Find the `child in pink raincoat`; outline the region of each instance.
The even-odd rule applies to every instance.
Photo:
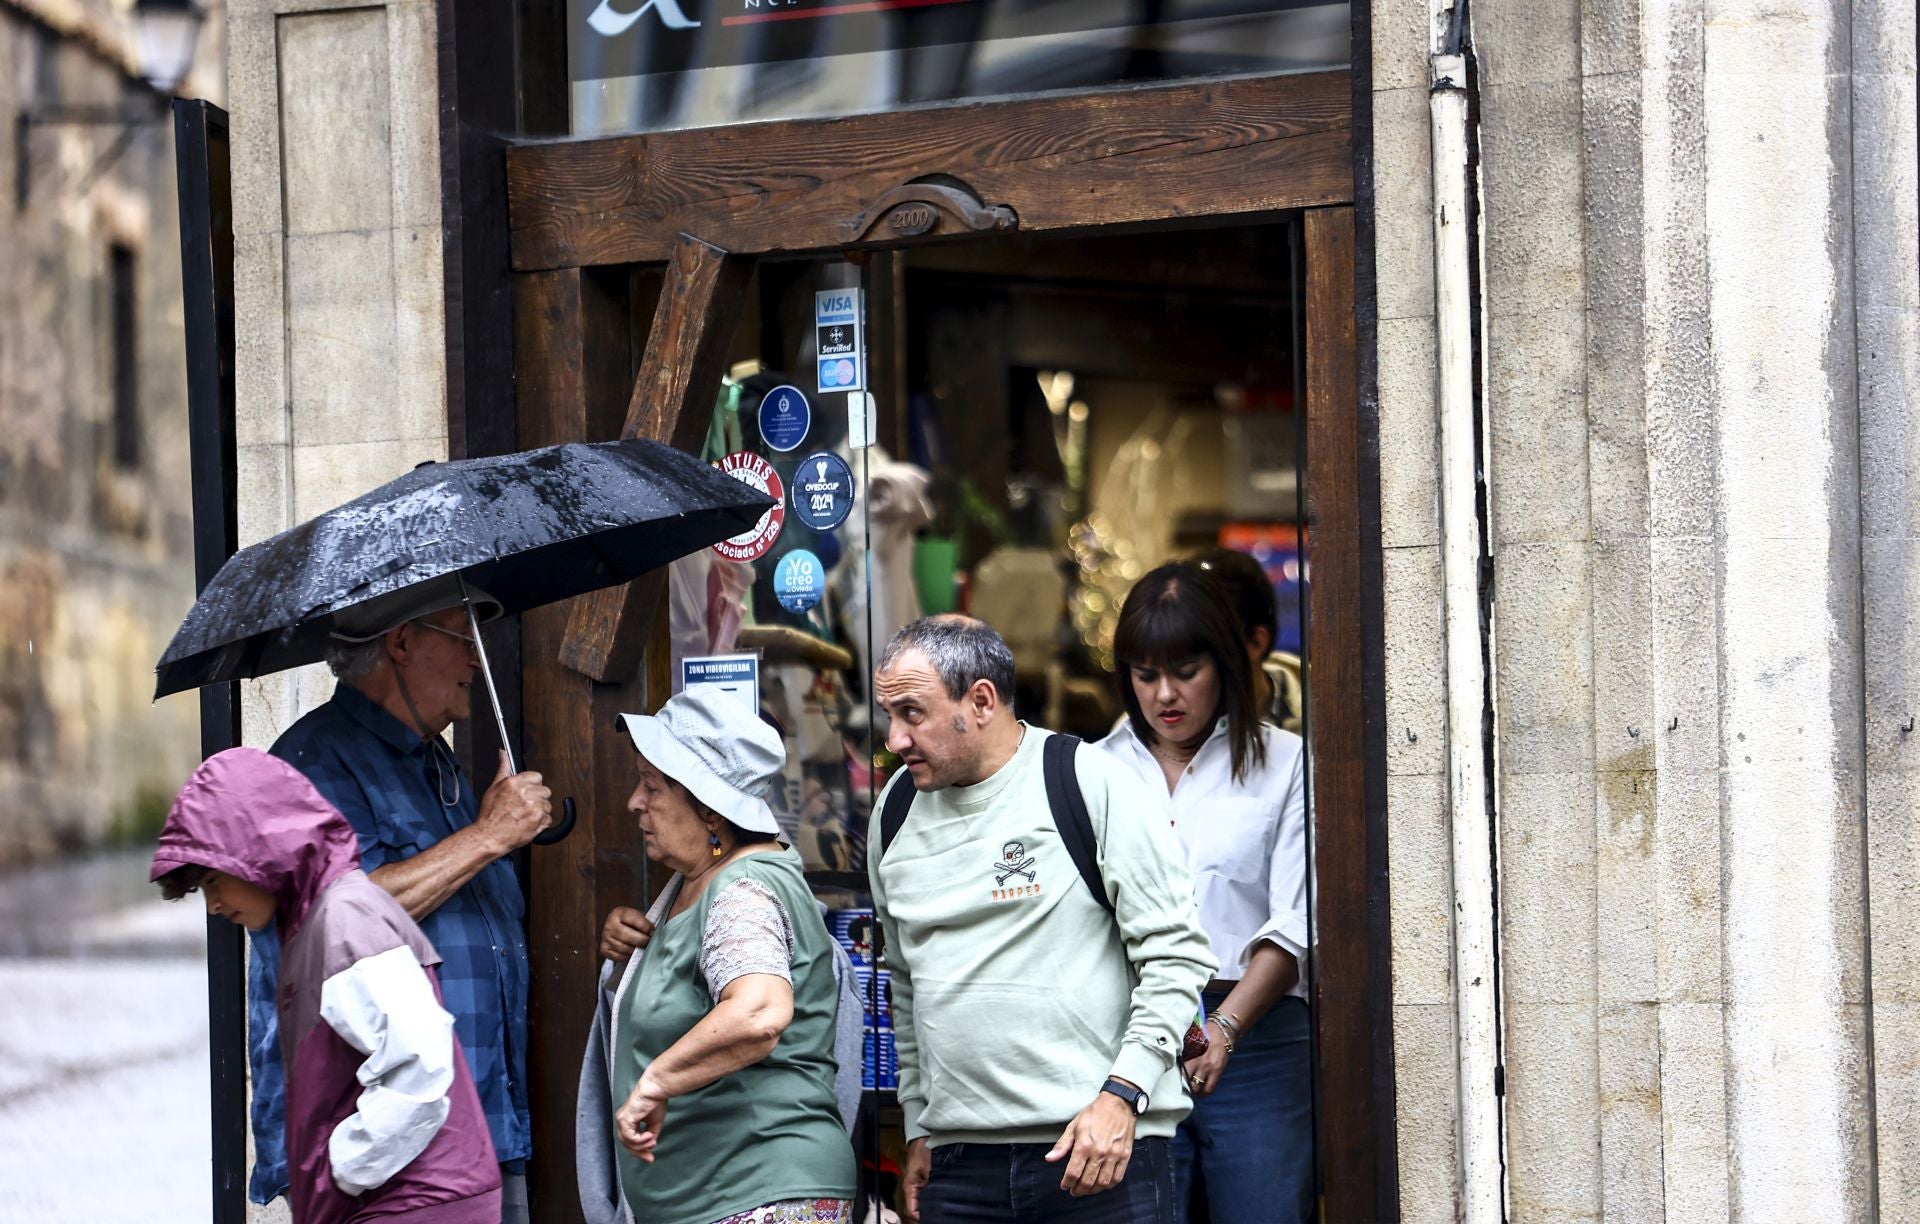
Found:
[[[150,877],[170,900],[199,890],[209,912],[256,931],[277,922],[283,947],[277,999],[282,1058],[287,1071],[287,1139],[293,1215],[297,1224],[498,1224],[501,1180],[480,1102],[438,988],[436,951],[399,904],[360,870],[357,839],[349,824],[296,769],[263,752],[239,747],[208,758],[181,789],[162,830]]]

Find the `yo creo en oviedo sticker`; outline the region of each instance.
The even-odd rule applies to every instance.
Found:
[[[824,591],[825,570],[818,557],[807,549],[795,549],[782,557],[775,569],[774,584],[776,599],[783,608],[792,613],[803,614],[819,605]]]

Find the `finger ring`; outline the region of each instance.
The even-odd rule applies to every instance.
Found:
[[[1193,1082],[1197,1086],[1203,1086],[1209,1081],[1204,1077],[1195,1077]]]

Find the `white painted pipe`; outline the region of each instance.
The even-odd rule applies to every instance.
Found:
[[[1467,98],[1465,60],[1457,54],[1432,55],[1430,99],[1441,501],[1441,528],[1447,697],[1447,815],[1451,833],[1452,943],[1456,1014],[1455,1018],[1459,1218],[1467,1224],[1498,1224],[1503,1219],[1504,1191],[1501,1154],[1501,1099],[1496,1090],[1499,1056],[1494,899],[1495,879],[1486,771],[1487,745],[1482,722],[1487,703],[1479,577],[1482,552],[1477,504],[1468,202]]]

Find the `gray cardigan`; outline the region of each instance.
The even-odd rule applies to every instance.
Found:
[[[587,1224],[635,1224],[619,1181],[612,1101],[614,1023],[646,951],[638,949],[615,980],[616,961],[603,961],[596,990],[598,1004],[583,1058],[576,1103],[576,1170],[582,1209]],[[864,1027],[864,1009],[849,956],[837,941],[832,941],[834,972],[839,992],[834,1049],[838,1063],[834,1093],[845,1125],[851,1135],[861,1098]],[[646,915],[656,926],[662,922],[681,885],[682,876],[674,875]]]

